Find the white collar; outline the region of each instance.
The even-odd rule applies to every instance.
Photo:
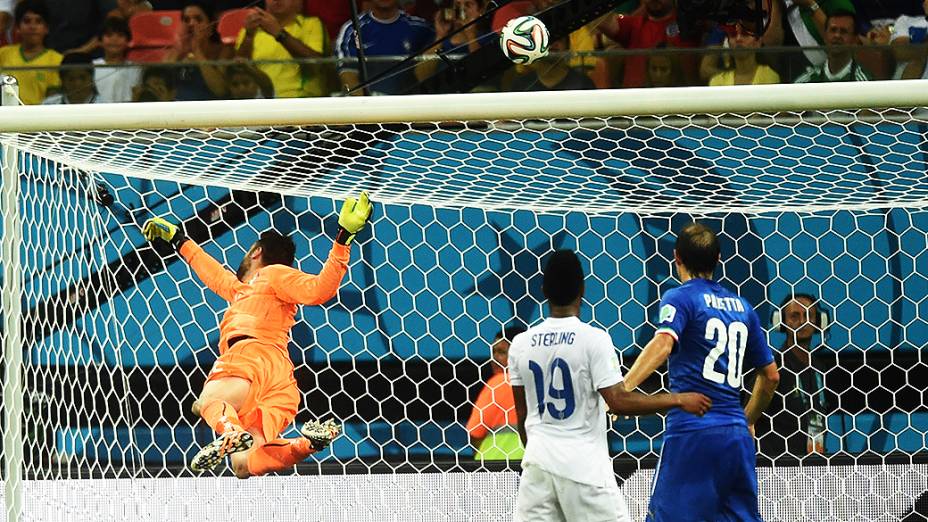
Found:
[[[369,14],[372,20],[382,24],[391,24],[400,18],[402,14],[402,8],[390,19],[379,19],[374,15],[373,11],[369,11]]]
[[[854,60],[852,58],[848,63],[848,64],[836,74],[832,74],[830,68],[828,59],[827,58],[823,66],[824,73],[826,78],[830,81],[834,81],[849,75],[854,64]]]

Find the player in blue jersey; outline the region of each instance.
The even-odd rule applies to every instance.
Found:
[[[402,11],[398,0],[374,0],[371,4],[371,9],[358,17],[358,21],[365,58],[391,56],[400,56],[404,57],[422,50],[434,41],[435,32],[430,23],[421,18],[408,15]],[[358,86],[360,82],[358,62],[353,59],[358,58],[356,31],[353,21],[349,20],[342,27],[336,39],[336,53],[339,60],[338,70],[343,87],[350,90]],[[416,83],[414,65],[388,74],[383,78],[371,84],[370,91],[376,94],[402,94]],[[367,62],[368,81],[394,67],[399,62],[393,61],[385,61],[381,59]]]
[[[681,229],[676,241],[674,259],[681,286],[666,292],[661,301],[658,329],[626,376],[625,388],[632,391],[667,359],[672,393],[681,390],[701,392],[711,398],[713,407],[702,417],[675,410],[668,413],[661,455],[655,474],[647,520],[657,522],[720,521],[759,521],[753,426],[770,401],[779,381],[779,374],[757,314],[749,303],[712,279],[720,257],[719,242],[714,232],[703,224],[693,223]],[[751,398],[743,410],[739,401],[745,369],[756,369],[757,377]]]

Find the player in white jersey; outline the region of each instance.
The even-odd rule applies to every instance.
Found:
[[[515,520],[530,522],[553,520],[614,521],[629,520],[626,505],[615,479],[607,443],[607,404],[610,413],[628,415],[654,413],[678,407],[692,414],[703,415],[711,406],[711,401],[700,393],[683,393],[648,395],[625,391],[616,349],[606,331],[581,322],[578,316],[584,289],[583,272],[579,260],[573,252],[563,250],[553,253],[544,270],[543,289],[551,314],[540,324],[515,337],[509,352],[509,369],[518,420],[518,429],[525,447]]]

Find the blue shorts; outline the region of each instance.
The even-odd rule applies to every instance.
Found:
[[[665,435],[656,471],[646,521],[651,522],[681,522],[762,521],[758,508],[755,443],[745,426],[723,426],[697,431]]]

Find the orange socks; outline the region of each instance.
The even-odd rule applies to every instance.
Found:
[[[241,423],[234,408],[225,401],[215,400],[201,407],[200,414],[204,421],[220,435],[231,428],[241,430]]]
[[[253,476],[260,476],[269,473],[287,469],[302,461],[315,452],[309,440],[301,437],[294,439],[275,439],[252,449],[248,457],[248,471]]]
[[[291,467],[305,459],[316,451],[308,439],[299,437],[294,439],[276,439],[259,446],[255,445],[249,453],[247,463],[250,476],[260,476],[272,472],[284,470]],[[201,407],[200,414],[204,421],[220,435],[231,429],[242,430],[240,420],[234,408],[225,401],[215,400]]]

